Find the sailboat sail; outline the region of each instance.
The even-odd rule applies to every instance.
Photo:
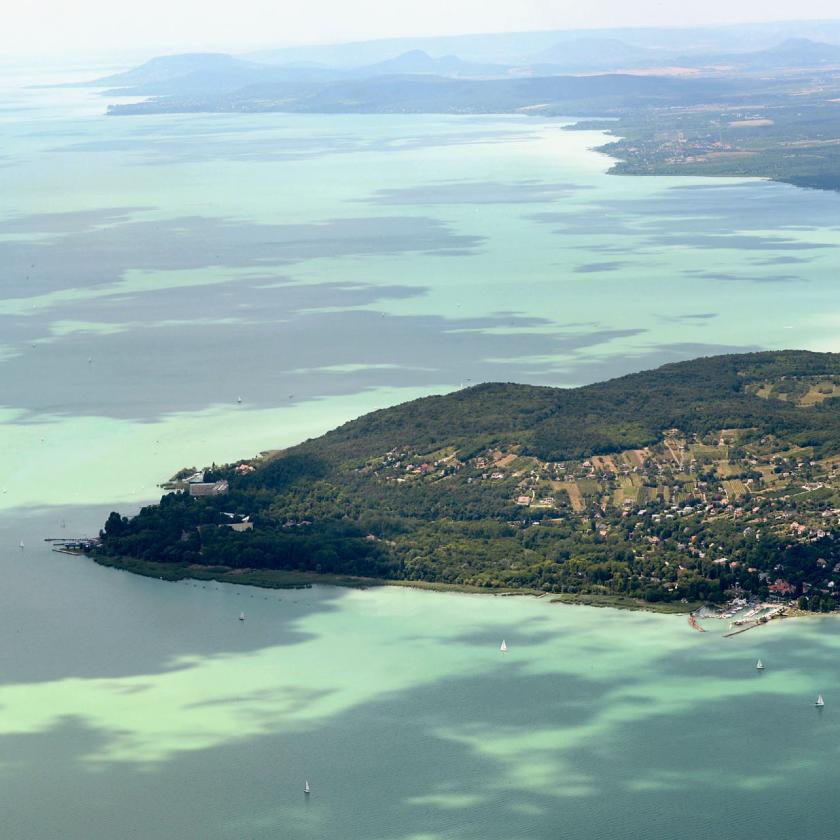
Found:
[[[815,703],[816,706],[820,707],[824,706],[824,701],[823,697],[820,693]]]
[[[757,662],[756,667],[759,671],[764,669],[764,665],[761,659],[760,658]]]
[[[500,650],[504,652],[505,651],[507,651],[507,647],[505,639],[504,641],[503,639],[500,646]]]
[[[311,791],[310,786],[308,779],[306,781],[305,779],[304,792],[306,794],[310,794]]]

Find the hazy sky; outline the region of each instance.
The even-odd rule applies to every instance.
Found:
[[[684,3],[672,0],[436,0],[250,0],[38,0],[6,0],[0,30],[0,54],[50,54],[129,51],[137,53],[193,49],[243,50],[253,47],[366,39],[391,36],[544,29],[657,25],[695,25],[747,21],[834,18],[840,16],[837,0],[705,0],[701,3]]]

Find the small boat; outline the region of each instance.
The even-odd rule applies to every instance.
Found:
[[[23,540],[21,540],[19,544],[20,549],[23,550],[25,546]]]
[[[311,791],[310,785],[308,779],[305,782],[304,787],[304,791],[305,795],[310,795]]]
[[[822,707],[825,705],[824,700],[822,694],[819,694],[816,701],[814,705],[817,707]]]
[[[761,659],[760,658],[757,662],[756,667],[757,670],[763,670],[765,667]]]
[[[240,396],[238,397],[237,398],[237,403],[240,404],[242,403],[242,397]]]
[[[506,640],[502,640],[500,647],[500,651],[504,652],[508,651],[507,650]]]
[[[243,612],[241,612],[239,616],[239,620],[242,621],[246,620],[245,619],[245,613]]]

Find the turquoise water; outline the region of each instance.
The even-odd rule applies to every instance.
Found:
[[[710,621],[705,634],[690,629],[685,618],[553,605],[542,599],[443,594],[390,588],[363,592],[327,588],[277,593],[219,584],[170,583],[133,576],[45,550],[37,539],[51,525],[35,515],[0,530],[5,545],[24,533],[25,547],[2,558],[3,643],[0,647],[0,800],[4,815],[4,837],[23,838],[332,838],[442,838],[461,840],[571,837],[630,838],[778,837],[829,838],[836,836],[835,766],[840,735],[840,625],[833,619],[791,620],[724,640],[724,623]],[[827,699],[822,712],[812,706],[818,691]],[[314,790],[307,802],[301,788],[306,777]]]
[[[513,117],[210,115],[105,119],[96,92],[6,88],[0,94],[0,572],[0,788],[5,838],[327,838],[367,840],[569,838],[834,837],[840,632],[834,620],[782,622],[726,640],[720,624],[699,635],[681,618],[551,605],[543,600],[446,595],[395,589],[360,592],[324,588],[284,593],[142,579],[48,551],[43,537],[94,534],[112,506],[129,513],[181,466],[238,458],[299,441],[373,408],[490,379],[573,385],[704,353],[780,346],[838,350],[840,312],[833,273],[840,218],[839,196],[754,181],[611,177],[596,133],[564,131],[562,122]],[[820,714],[811,706],[818,691],[828,703]]]
[[[840,217],[839,196],[756,181],[617,177],[604,174],[611,161],[591,149],[603,135],[563,130],[564,122],[518,117],[255,115],[181,115],[105,119],[103,99],[91,91],[17,89],[0,96],[4,138],[0,161],[0,379],[6,474],[0,506],[149,499],[154,484],[181,466],[239,457],[298,441],[376,407],[489,379],[574,385],[697,355],[754,348],[840,349],[834,271]]]

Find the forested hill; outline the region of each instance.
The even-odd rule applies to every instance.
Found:
[[[396,447],[412,446],[418,453],[451,445],[468,455],[490,445],[519,444],[526,454],[548,461],[558,461],[641,447],[662,439],[663,430],[674,428],[701,434],[714,429],[755,427],[767,432],[784,433],[832,451],[840,444],[840,417],[834,403],[806,410],[788,401],[762,399],[749,387],[763,381],[840,374],[840,354],[786,351],[717,356],[677,363],[580,388],[562,389],[512,384],[488,383],[443,396],[424,398],[366,415],[289,451],[318,455],[335,462],[360,462]]]
[[[785,351],[702,358],[575,389],[491,383],[374,412],[282,452],[205,471],[202,496],[184,469],[163,499],[130,520],[112,512],[96,553],[106,563],[155,565],[176,576],[198,569],[275,570],[353,575],[489,587],[528,587],[553,592],[644,598],[649,601],[718,600],[739,590],[766,596],[771,580],[782,578],[795,594],[826,609],[840,588],[840,556],[835,542],[840,514],[840,355]]]

